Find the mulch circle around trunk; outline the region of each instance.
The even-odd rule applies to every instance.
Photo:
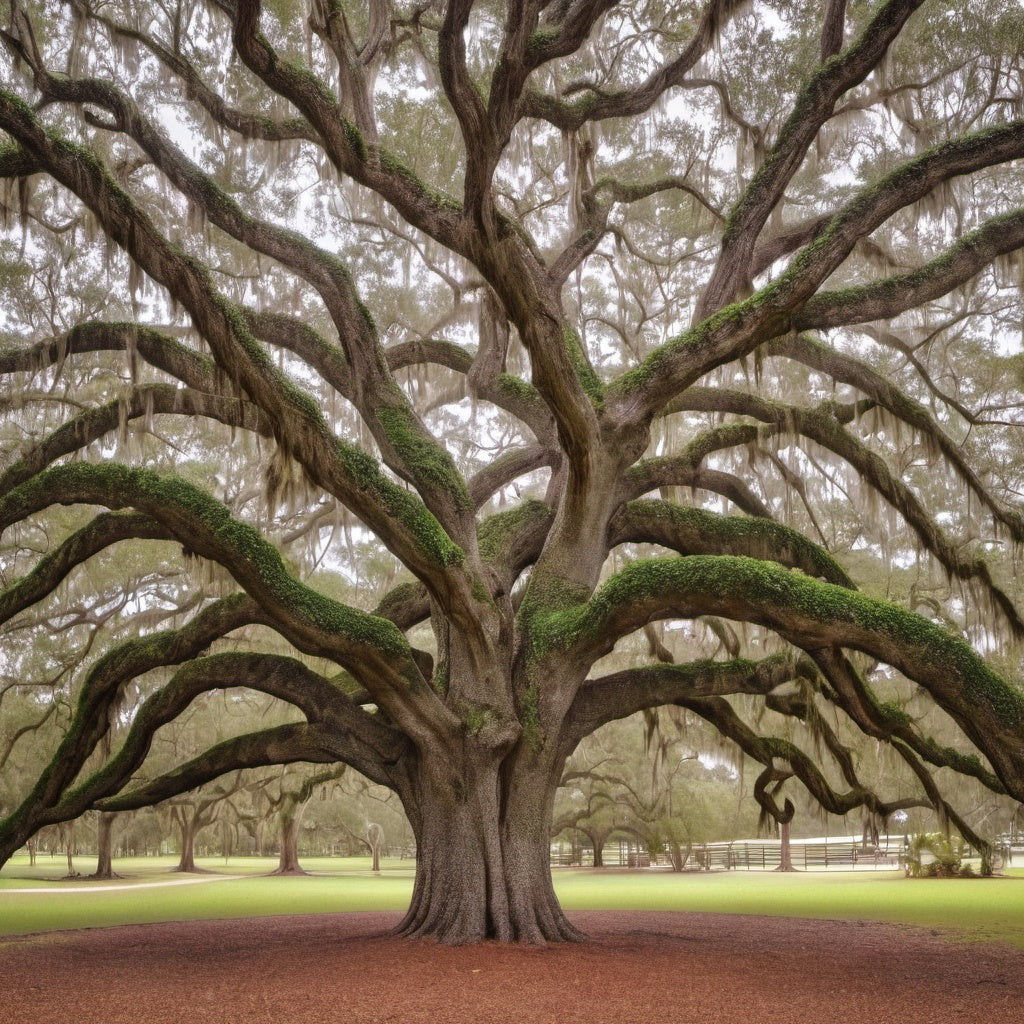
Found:
[[[569,916],[592,937],[588,943],[522,949],[493,943],[457,948],[387,936],[400,915],[367,913],[160,924],[46,934],[0,940],[0,1020],[12,1024],[339,1024],[486,1022],[490,1024],[855,1024],[1014,1024],[1024,1020],[1024,951],[995,944],[959,942],[927,930],[873,923],[665,912],[581,912]]]

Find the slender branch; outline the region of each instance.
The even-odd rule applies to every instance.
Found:
[[[866,363],[831,348],[806,336],[792,334],[772,341],[764,349],[765,355],[781,355],[826,373],[833,379],[852,385],[871,397],[874,401],[904,422],[917,429],[928,443],[934,444],[964,482],[1001,523],[1009,529],[1015,540],[1024,540],[1024,515],[1018,510],[1009,508],[994,498],[966,458],[962,450],[935,420],[924,405],[907,395]]]
[[[386,349],[387,362],[392,372],[408,367],[428,363],[443,366],[457,373],[465,375],[476,397],[502,408],[527,425],[539,441],[552,443],[554,439],[554,421],[540,394],[533,385],[496,367],[493,373],[479,374],[479,359],[459,345],[444,340],[432,339],[420,339],[391,346]]]
[[[632,116],[647,111],[670,89],[683,84],[686,75],[706,53],[727,23],[744,4],[744,0],[709,0],[697,25],[692,39],[678,57],[658,70],[634,89],[615,92],[591,92],[571,104],[534,91],[528,91],[522,99],[522,113],[525,117],[543,119],[563,131],[577,131],[587,122]],[[536,64],[575,52],[585,38],[594,19],[612,3],[588,5],[576,5],[587,11],[588,18],[573,24],[571,32],[563,31],[547,40],[538,39]]]
[[[104,16],[83,0],[71,0],[72,5],[91,21],[103,26],[109,33],[142,46],[156,57],[162,65],[182,82],[186,95],[201,106],[215,122],[246,139],[258,139],[271,142],[299,140],[317,142],[316,134],[305,119],[295,117],[280,121],[261,115],[251,114],[230,106],[219,93],[205,82],[194,66],[179,51],[172,51],[150,36]]]
[[[15,730],[8,740],[5,747],[0,753],[0,771],[5,766],[18,742],[25,736],[39,731],[56,711],[59,705],[53,700],[39,718],[32,722],[26,724]]]
[[[206,394],[165,384],[138,386],[119,399],[88,411],[67,421],[44,439],[22,454],[12,466],[0,475],[0,494],[28,480],[58,459],[73,452],[79,452],[106,434],[124,427],[128,421],[155,415],[179,415],[211,418],[230,426],[252,431],[265,437],[274,436],[274,425],[258,408],[242,400]]]
[[[605,389],[605,408],[625,425],[644,422],[660,408],[713,368],[745,355],[765,341],[788,333],[799,311],[829,274],[841,264],[858,240],[877,228],[896,212],[916,202],[945,180],[1024,156],[1024,120],[990,128],[940,144],[901,166],[877,183],[864,187],[798,255],[778,278],[749,297],[707,317],[651,354],[641,365],[621,376]],[[749,266],[749,253],[742,264]]]
[[[383,197],[411,224],[455,251],[467,256],[463,211],[452,198],[424,185],[412,170],[377,146],[367,144],[351,121],[339,116],[337,100],[322,82],[302,68],[282,59],[259,30],[260,0],[238,0],[234,4],[224,3],[234,22],[234,44],[239,56],[252,72],[274,91],[290,100],[305,116],[317,133],[321,144],[340,171]]]

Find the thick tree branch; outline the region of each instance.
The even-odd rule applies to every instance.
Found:
[[[123,540],[133,539],[172,540],[172,533],[154,519],[144,514],[132,511],[101,514],[68,538],[38,562],[28,574],[14,581],[0,593],[0,624],[7,621],[53,592],[73,569],[104,549]]]
[[[728,304],[743,287],[757,240],[771,212],[775,208],[821,127],[828,120],[839,97],[865,79],[878,64],[909,18],[925,0],[887,0],[860,36],[845,52],[827,58],[816,70],[800,91],[776,141],[730,216],[723,236],[720,257],[698,304],[697,319],[702,319]]]
[[[300,762],[331,763],[338,759],[335,738],[329,729],[317,724],[290,724],[250,733],[216,744],[189,762],[143,785],[118,795],[95,800],[95,808],[108,812],[132,810],[153,805],[182,794],[220,777],[232,771]],[[65,813],[61,807],[54,813]]]
[[[887,320],[942,296],[963,285],[992,263],[996,258],[1024,247],[1024,211],[1018,210],[992,219],[961,238],[943,253],[912,272],[896,275],[839,292],[822,292],[810,299],[794,319],[794,327],[798,330],[809,328],[823,329],[877,320]]]
[[[761,343],[790,331],[797,313],[827,277],[841,264],[857,242],[902,209],[921,199],[942,182],[987,167],[1024,157],[1024,122],[1018,120],[940,144],[887,175],[880,182],[863,188],[799,254],[778,278],[751,296],[709,316],[653,353],[639,366],[623,375],[605,390],[606,405],[623,424],[642,423],[697,379],[723,363],[746,355]],[[749,266],[749,253],[742,266]]]
[[[764,695],[805,673],[791,654],[778,654],[757,662],[743,659],[720,662],[705,660],[683,664],[649,665],[620,671],[588,681],[577,692],[568,716],[567,737],[573,746],[602,725],[646,709],[675,703],[682,698],[701,698],[741,693]]]
[[[563,612],[550,613],[536,624],[537,647],[578,651],[580,656],[595,658],[608,651],[617,639],[655,618],[690,618],[708,614],[761,624],[804,650],[839,647],[858,650],[894,667],[923,687],[988,758],[1007,791],[1019,799],[1024,792],[1024,762],[1019,736],[1024,725],[1024,693],[995,675],[967,643],[918,615],[852,591],[819,582],[769,563],[725,556],[694,556],[635,563],[609,580],[588,603]]]
[[[588,122],[633,116],[649,110],[662,95],[672,88],[682,84],[687,74],[704,55],[727,23],[743,5],[744,0],[709,0],[691,40],[678,57],[658,70],[635,89],[612,92],[589,91],[582,99],[570,103],[533,91],[527,92],[522,101],[522,116],[544,120],[563,131],[576,131]],[[612,4],[573,4],[587,12],[587,20],[581,19],[548,39],[538,38],[536,64],[576,51],[585,38],[594,19]]]
[[[674,486],[691,488],[723,496],[739,509],[749,515],[771,519],[771,511],[741,478],[729,473],[695,466],[691,457],[666,456],[646,459],[639,463],[628,472],[624,488],[627,498],[636,498],[660,488]]]
[[[77,325],[65,334],[23,348],[0,350],[0,373],[37,372],[49,366],[61,365],[68,356],[103,351],[122,351],[128,354],[129,365],[138,356],[152,366],[178,379],[195,390],[213,394],[224,389],[218,385],[216,365],[210,358],[199,354],[168,335],[145,325],[126,323],[91,321]]]
[[[400,735],[353,704],[341,691],[294,659],[254,653],[227,653],[189,661],[169,682],[141,705],[123,742],[114,757],[63,797],[54,814],[65,814],[104,802],[104,809],[121,810],[145,806],[200,785],[233,769],[296,760],[344,760],[376,781],[389,784],[387,764],[401,752],[405,741]],[[293,732],[270,730],[227,741],[158,780],[117,798],[104,800],[120,790],[143,764],[157,728],[175,719],[200,693],[242,685],[265,693],[300,708],[307,718],[307,725],[282,727]],[[256,758],[250,763],[230,763],[231,756]],[[318,757],[295,756],[296,750],[317,751]],[[279,739],[287,734],[293,741],[281,746]],[[174,794],[168,791],[167,786],[181,784]]]
[[[943,746],[930,736],[921,736],[908,715],[896,705],[880,703],[871,691],[870,687],[849,659],[838,650],[819,649],[808,652],[829,684],[823,695],[841,708],[865,735],[884,742],[900,741],[920,757],[937,767],[946,768],[976,779],[993,792],[1006,793],[1003,785],[982,763],[976,754],[965,754],[950,746]]]
[[[855,586],[840,565],[822,548],[812,543],[796,530],[764,518],[724,516],[705,510],[664,501],[645,500],[628,502],[609,524],[609,544],[629,543],[656,543],[682,554],[721,554],[742,555],[776,562],[790,568],[799,568],[809,576],[851,589]]]
[[[176,415],[210,418],[230,426],[252,431],[265,437],[274,437],[273,423],[256,407],[239,399],[206,394],[165,384],[137,386],[118,400],[90,410],[69,420],[43,440],[21,455],[15,463],[0,475],[0,494],[26,481],[63,456],[81,451],[106,434],[124,427],[127,422],[156,415]]]

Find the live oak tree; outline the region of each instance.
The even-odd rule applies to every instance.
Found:
[[[449,941],[573,939],[578,934],[557,906],[548,869],[550,810],[567,755],[601,723],[671,703],[702,717],[763,767],[754,792],[770,816],[787,817],[777,786],[797,780],[833,814],[861,807],[883,816],[905,799],[926,799],[973,842],[983,843],[943,796],[942,777],[955,772],[1024,799],[1024,702],[1011,643],[1024,629],[1013,583],[1013,551],[1024,535],[1015,444],[1021,397],[1013,356],[1021,314],[1022,13],[1015,0],[711,0],[704,2],[585,0],[311,0],[159,0],[155,3],[12,0],[0,91],[0,175],[6,183],[1,370],[7,383],[0,521],[6,532],[2,619],[56,608],[63,583],[119,550],[149,545],[195,577],[194,606],[175,623],[95,647],[75,680],[77,707],[48,763],[0,826],[0,861],[49,823],[152,804],[244,768],[294,762],[345,763],[398,794],[417,839],[417,878],[402,932]],[[295,706],[302,719],[228,738],[158,776],[137,777],[155,733],[205,691],[247,686]],[[650,661],[606,673],[598,663],[619,640],[658,620],[698,620],[685,661]],[[905,761],[918,789],[910,797],[865,787],[835,722],[844,718]],[[880,564],[915,567],[932,603],[888,603]],[[900,703],[919,687],[948,721],[956,741],[939,743]],[[123,691],[145,694],[106,760],[96,754]],[[358,560],[369,550],[395,586],[377,603]],[[62,504],[77,516],[62,537],[52,527]],[[998,651],[1008,671],[998,675],[978,654]],[[799,722],[804,745],[771,726]]]

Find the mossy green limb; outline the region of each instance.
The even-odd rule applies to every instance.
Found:
[[[594,370],[586,353],[579,335],[570,327],[565,326],[563,330],[563,341],[571,363],[583,389],[593,404],[597,407],[601,405],[604,395],[604,385]]]
[[[854,584],[836,560],[825,550],[794,529],[764,518],[720,515],[704,509],[656,500],[637,500],[627,504],[612,520],[610,532],[611,543],[642,542],[661,544],[683,554],[726,554],[745,555],[775,562],[846,588],[854,589]]]
[[[574,650],[579,656],[596,657],[610,648],[617,638],[634,631],[653,618],[691,618],[707,614],[762,624],[801,648],[844,648],[860,650],[898,669],[925,688],[988,758],[1009,793],[1024,798],[1024,692],[992,671],[966,641],[925,618],[892,604],[831,584],[820,582],[772,563],[736,556],[692,556],[639,561],[612,577],[587,603],[532,616],[531,637],[534,657]]]
[[[457,512],[472,511],[473,505],[464,480],[447,450],[428,433],[413,411],[405,405],[379,409],[376,414],[385,436],[402,463],[402,467],[425,492],[440,490]]]
[[[478,541],[480,554],[483,559],[502,566],[519,563],[524,556],[537,553],[554,519],[554,510],[544,502],[534,499],[528,499],[520,504],[491,515],[481,523],[478,529]]]
[[[464,562],[465,554],[462,548],[453,542],[439,522],[419,498],[385,476],[377,460],[357,445],[338,439],[334,445],[336,458],[357,487],[381,505],[388,514],[403,525],[414,537],[425,554],[441,566],[458,566]]]
[[[103,464],[81,463],[56,467],[43,472],[0,499],[0,529],[53,504],[89,503],[115,509],[133,507],[152,516],[190,549],[225,566],[247,591],[269,610],[291,624],[311,643],[345,662],[369,656],[406,660],[410,650],[400,630],[392,623],[330,599],[294,579],[285,568],[278,550],[252,527],[233,518],[228,508],[204,491],[183,479],[107,462]]]

